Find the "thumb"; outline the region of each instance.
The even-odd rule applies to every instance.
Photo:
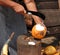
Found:
[[[25,15],[26,14],[26,10],[24,10]]]
[[[26,13],[26,10],[24,9],[23,11],[17,12],[23,15],[27,14]]]

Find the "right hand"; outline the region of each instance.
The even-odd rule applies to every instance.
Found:
[[[10,0],[5,0],[7,1],[3,0],[0,0],[0,5],[2,5],[8,7],[12,7],[10,8],[14,9],[15,12],[20,13],[21,13],[21,14],[26,12],[23,6],[15,2]]]
[[[24,15],[26,12],[26,11],[22,5],[18,4],[16,4],[13,8],[15,11],[16,12]]]

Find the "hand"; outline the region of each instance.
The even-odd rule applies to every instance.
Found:
[[[0,3],[0,5],[7,6],[5,7],[10,7],[15,10],[15,12],[23,14],[23,13],[27,13],[26,12],[23,6],[15,2],[10,0],[6,0],[5,2],[5,0],[1,0]]]
[[[40,24],[45,27],[46,27],[46,31],[47,29],[47,28],[44,23],[44,22],[39,16],[33,15],[32,16],[35,22],[35,24]]]
[[[17,4],[12,8],[16,11],[15,12],[22,14],[26,13],[26,11],[22,5],[18,4]]]
[[[40,24],[39,23],[41,24],[44,23],[42,19],[38,16],[34,15],[32,15],[33,18],[36,24]]]

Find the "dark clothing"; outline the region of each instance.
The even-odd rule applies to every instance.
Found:
[[[9,37],[9,35],[13,32],[15,32],[14,38],[13,39],[9,44],[10,47],[16,50],[17,49],[16,46],[17,48],[16,44],[16,40],[19,35],[22,35],[27,33],[26,24],[25,26],[24,17],[22,15],[18,14],[11,9],[9,8],[7,8],[0,6],[0,52],[3,45]]]

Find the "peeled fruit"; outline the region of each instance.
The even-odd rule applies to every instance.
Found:
[[[44,51],[44,53],[48,55],[52,55],[56,53],[56,48],[53,46],[47,46]]]
[[[47,29],[46,29],[45,25],[39,24],[37,24],[33,26],[32,31],[32,35],[33,37],[38,39],[42,39],[46,34]]]

